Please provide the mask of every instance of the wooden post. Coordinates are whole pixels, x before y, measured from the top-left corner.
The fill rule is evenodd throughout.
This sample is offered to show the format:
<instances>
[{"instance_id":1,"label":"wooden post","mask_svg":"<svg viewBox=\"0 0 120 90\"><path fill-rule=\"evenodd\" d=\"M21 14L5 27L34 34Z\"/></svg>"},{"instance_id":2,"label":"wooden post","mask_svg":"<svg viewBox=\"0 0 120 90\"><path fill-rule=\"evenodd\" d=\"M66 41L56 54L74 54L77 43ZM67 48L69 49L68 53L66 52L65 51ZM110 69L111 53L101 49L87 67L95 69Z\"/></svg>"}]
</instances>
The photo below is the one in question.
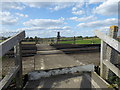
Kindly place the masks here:
<instances>
[{"instance_id":1,"label":"wooden post","mask_svg":"<svg viewBox=\"0 0 120 90\"><path fill-rule=\"evenodd\" d=\"M21 53L22 55L21 50L21 42L20 42L14 47L15 59L15 64L17 67L18 65L20 69L19 70L17 74L16 75L16 87L18 88L22 88L23 84L22 79L22 57Z\"/></svg>"},{"instance_id":2,"label":"wooden post","mask_svg":"<svg viewBox=\"0 0 120 90\"><path fill-rule=\"evenodd\" d=\"M116 64L118 64L118 62L117 58L118 54L115 50L108 46L108 53L109 53L107 58L109 59L111 63ZM111 25L110 30L109 36L117 40L118 28L118 26L112 26ZM110 50L110 54L109 52Z\"/></svg>"},{"instance_id":3,"label":"wooden post","mask_svg":"<svg viewBox=\"0 0 120 90\"><path fill-rule=\"evenodd\" d=\"M2 57L0 57L0 82L2 79ZM2 46L0 46L0 53L2 56ZM0 38L2 41L2 37L0 37Z\"/></svg>"},{"instance_id":4,"label":"wooden post","mask_svg":"<svg viewBox=\"0 0 120 90\"><path fill-rule=\"evenodd\" d=\"M106 67L103 63L103 60L107 59L106 58L106 52L107 44L103 41L101 39L101 50L100 63L100 69L101 67L100 72L100 76L105 79L106 77Z\"/></svg>"},{"instance_id":5,"label":"wooden post","mask_svg":"<svg viewBox=\"0 0 120 90\"><path fill-rule=\"evenodd\" d=\"M2 57L0 57L0 82L2 79ZM0 53L2 53L1 50Z\"/></svg>"},{"instance_id":6,"label":"wooden post","mask_svg":"<svg viewBox=\"0 0 120 90\"><path fill-rule=\"evenodd\" d=\"M104 56L105 54L104 52L105 48L103 45L102 49L103 47L102 55L103 53L103 57L102 56L101 63L102 61L102 60L106 60L104 58L106 58L106 59L107 60L114 64L117 64L118 62L117 57L118 55L116 51L109 46L107 46L106 53L106 56ZM108 76L112 76L112 73L106 66L102 66L101 76L105 79L108 79ZM116 26L111 26L110 29L109 36L115 39L117 39L118 29L118 27ZM102 65L104 64L100 64ZM104 71L103 72L103 70L104 70Z\"/></svg>"}]
</instances>

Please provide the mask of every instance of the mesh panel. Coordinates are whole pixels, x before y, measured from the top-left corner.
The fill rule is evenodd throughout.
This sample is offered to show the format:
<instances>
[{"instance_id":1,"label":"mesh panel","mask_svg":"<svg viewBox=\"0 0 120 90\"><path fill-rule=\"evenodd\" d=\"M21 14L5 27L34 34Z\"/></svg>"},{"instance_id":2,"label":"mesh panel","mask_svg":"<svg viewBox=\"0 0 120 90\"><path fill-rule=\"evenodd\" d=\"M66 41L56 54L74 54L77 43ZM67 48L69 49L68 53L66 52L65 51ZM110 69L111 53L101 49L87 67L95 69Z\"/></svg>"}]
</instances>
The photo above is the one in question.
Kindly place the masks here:
<instances>
[{"instance_id":1,"label":"mesh panel","mask_svg":"<svg viewBox=\"0 0 120 90\"><path fill-rule=\"evenodd\" d=\"M1 34L0 32L0 37L10 37L18 33L19 32L2 32Z\"/></svg>"},{"instance_id":2,"label":"mesh panel","mask_svg":"<svg viewBox=\"0 0 120 90\"><path fill-rule=\"evenodd\" d=\"M0 32L0 42L1 42L7 39L12 36L13 36L19 32Z\"/></svg>"}]
</instances>

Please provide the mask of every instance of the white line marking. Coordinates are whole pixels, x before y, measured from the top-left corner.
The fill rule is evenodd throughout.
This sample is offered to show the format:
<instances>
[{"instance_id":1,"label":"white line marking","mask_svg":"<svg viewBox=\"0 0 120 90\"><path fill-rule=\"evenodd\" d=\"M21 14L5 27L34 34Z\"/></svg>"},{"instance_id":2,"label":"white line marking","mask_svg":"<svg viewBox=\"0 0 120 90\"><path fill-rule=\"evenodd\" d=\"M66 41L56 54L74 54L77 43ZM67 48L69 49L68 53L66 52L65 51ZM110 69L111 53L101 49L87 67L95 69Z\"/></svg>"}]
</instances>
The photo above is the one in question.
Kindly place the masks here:
<instances>
[{"instance_id":1,"label":"white line marking","mask_svg":"<svg viewBox=\"0 0 120 90\"><path fill-rule=\"evenodd\" d=\"M44 60L45 59L41 59L41 69L45 69Z\"/></svg>"}]
</instances>

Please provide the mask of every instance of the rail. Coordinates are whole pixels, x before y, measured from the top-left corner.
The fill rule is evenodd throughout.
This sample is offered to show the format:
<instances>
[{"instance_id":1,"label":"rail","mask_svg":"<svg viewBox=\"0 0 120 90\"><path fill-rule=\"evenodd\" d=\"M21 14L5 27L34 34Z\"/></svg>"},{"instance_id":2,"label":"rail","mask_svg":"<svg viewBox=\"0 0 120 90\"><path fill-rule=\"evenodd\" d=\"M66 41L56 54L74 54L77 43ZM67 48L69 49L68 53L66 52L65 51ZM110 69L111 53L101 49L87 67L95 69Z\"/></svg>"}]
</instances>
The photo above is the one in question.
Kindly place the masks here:
<instances>
[{"instance_id":1,"label":"rail","mask_svg":"<svg viewBox=\"0 0 120 90\"><path fill-rule=\"evenodd\" d=\"M0 85L0 90L2 89L6 89L14 78L16 79L16 86L17 88L21 88L23 83L22 82L22 64L21 49L21 42L25 37L25 31L21 31L23 32L20 32L10 38L6 40L1 43L0 44L0 48L1 54L0 52L0 57L3 57L8 51L14 47L14 51L15 61L15 65L7 75L2 79L1 78Z\"/></svg>"},{"instance_id":2,"label":"rail","mask_svg":"<svg viewBox=\"0 0 120 90\"><path fill-rule=\"evenodd\" d=\"M101 32L100 33L97 29L95 32L95 35L101 39L101 53L100 68L100 74L103 79L109 79L107 78L113 75L112 73L116 74L120 79L120 71L118 67L116 67L116 63L117 65L120 61L119 59L118 61L118 54L120 54L120 42L117 40L118 28L117 26L111 26L110 29L109 35L106 35Z\"/></svg>"}]
</instances>

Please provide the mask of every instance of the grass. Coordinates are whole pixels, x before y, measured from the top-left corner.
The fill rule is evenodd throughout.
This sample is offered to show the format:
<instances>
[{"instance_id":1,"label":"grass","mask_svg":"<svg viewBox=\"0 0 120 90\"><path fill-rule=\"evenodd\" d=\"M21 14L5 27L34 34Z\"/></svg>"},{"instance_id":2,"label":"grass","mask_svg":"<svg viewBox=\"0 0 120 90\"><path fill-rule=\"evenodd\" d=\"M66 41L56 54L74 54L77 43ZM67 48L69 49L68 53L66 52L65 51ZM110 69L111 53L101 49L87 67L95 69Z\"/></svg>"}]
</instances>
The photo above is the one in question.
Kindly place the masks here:
<instances>
[{"instance_id":1,"label":"grass","mask_svg":"<svg viewBox=\"0 0 120 90\"><path fill-rule=\"evenodd\" d=\"M61 38L61 40L73 40L73 37L67 37L65 38Z\"/></svg>"},{"instance_id":2,"label":"grass","mask_svg":"<svg viewBox=\"0 0 120 90\"><path fill-rule=\"evenodd\" d=\"M75 42L76 44L100 44L100 39L96 38L93 38L89 39L77 40ZM72 41L61 41L58 43L65 44L73 44L74 42Z\"/></svg>"},{"instance_id":3,"label":"grass","mask_svg":"<svg viewBox=\"0 0 120 90\"><path fill-rule=\"evenodd\" d=\"M75 44L100 44L101 42L102 41L98 38L87 38L89 39L76 38ZM61 44L74 44L73 37L68 37L66 38L61 38L61 41L58 42ZM25 42L27 41L22 41L22 44L37 44L33 41L29 41ZM1 40L0 40L1 43L3 41ZM120 40L120 39L118 40L119 42ZM42 41L45 42L45 40ZM46 42L48 42L47 40ZM62 42L62 40L63 40L63 41Z\"/></svg>"},{"instance_id":4,"label":"grass","mask_svg":"<svg viewBox=\"0 0 120 90\"><path fill-rule=\"evenodd\" d=\"M5 40L0 40L0 43L4 41Z\"/></svg>"},{"instance_id":5,"label":"grass","mask_svg":"<svg viewBox=\"0 0 120 90\"><path fill-rule=\"evenodd\" d=\"M24 42L23 40L22 44L37 44L33 41L28 41L26 42L27 41ZM0 40L0 43L4 41L6 40Z\"/></svg>"},{"instance_id":6,"label":"grass","mask_svg":"<svg viewBox=\"0 0 120 90\"><path fill-rule=\"evenodd\" d=\"M22 42L22 44L37 44L34 42Z\"/></svg>"}]
</instances>

